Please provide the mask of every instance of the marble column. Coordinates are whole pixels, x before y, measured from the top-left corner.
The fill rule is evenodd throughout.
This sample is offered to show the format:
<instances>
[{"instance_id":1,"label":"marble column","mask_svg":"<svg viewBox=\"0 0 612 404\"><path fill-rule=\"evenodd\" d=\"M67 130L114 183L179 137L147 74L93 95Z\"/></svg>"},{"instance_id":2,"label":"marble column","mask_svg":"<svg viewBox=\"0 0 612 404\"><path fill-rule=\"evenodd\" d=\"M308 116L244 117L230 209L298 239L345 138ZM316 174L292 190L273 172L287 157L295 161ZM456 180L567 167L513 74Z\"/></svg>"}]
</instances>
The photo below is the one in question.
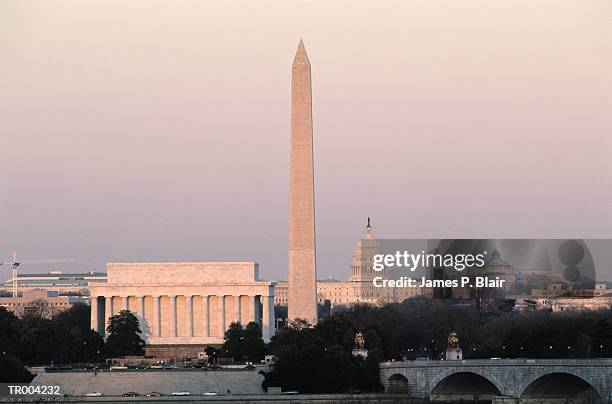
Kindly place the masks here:
<instances>
[{"instance_id":1,"label":"marble column","mask_svg":"<svg viewBox=\"0 0 612 404\"><path fill-rule=\"evenodd\" d=\"M205 295L207 296L202 296L202 336L205 337L209 337L210 335L210 319L209 300L209 296Z\"/></svg>"},{"instance_id":2,"label":"marble column","mask_svg":"<svg viewBox=\"0 0 612 404\"><path fill-rule=\"evenodd\" d=\"M254 321L261 326L260 306L259 296L253 296L252 300L253 304L253 311Z\"/></svg>"},{"instance_id":3,"label":"marble column","mask_svg":"<svg viewBox=\"0 0 612 404\"><path fill-rule=\"evenodd\" d=\"M123 296L122 299L122 310L129 310L129 296Z\"/></svg>"},{"instance_id":4,"label":"marble column","mask_svg":"<svg viewBox=\"0 0 612 404\"><path fill-rule=\"evenodd\" d=\"M154 296L153 299L154 299L153 304L153 321L152 321L154 329L153 336L157 337L161 337L161 329L160 306L160 296Z\"/></svg>"},{"instance_id":5,"label":"marble column","mask_svg":"<svg viewBox=\"0 0 612 404\"><path fill-rule=\"evenodd\" d=\"M110 323L110 319L113 315L113 297L111 296L105 296L105 326L105 331L104 335L107 335L106 330L106 329Z\"/></svg>"},{"instance_id":6,"label":"marble column","mask_svg":"<svg viewBox=\"0 0 612 404\"><path fill-rule=\"evenodd\" d=\"M141 333L144 339L146 339L147 332L150 328L150 326L145 320L145 313L144 296L139 296L137 297L138 301L138 314L140 323Z\"/></svg>"},{"instance_id":7,"label":"marble column","mask_svg":"<svg viewBox=\"0 0 612 404\"><path fill-rule=\"evenodd\" d=\"M217 316L218 322L218 332L220 337L223 338L226 329L225 320L225 300L223 295L219 296L217 296L218 300Z\"/></svg>"},{"instance_id":8,"label":"marble column","mask_svg":"<svg viewBox=\"0 0 612 404\"><path fill-rule=\"evenodd\" d=\"M256 297L254 296L248 296L248 302L247 319L245 319L249 322L251 321L255 322L255 317L256 319L255 312L255 305Z\"/></svg>"},{"instance_id":9,"label":"marble column","mask_svg":"<svg viewBox=\"0 0 612 404\"><path fill-rule=\"evenodd\" d=\"M274 307L273 296L261 296L263 307L262 325L262 329L263 339L267 342L274 334Z\"/></svg>"},{"instance_id":10,"label":"marble column","mask_svg":"<svg viewBox=\"0 0 612 404\"><path fill-rule=\"evenodd\" d=\"M144 320L145 316L145 307L144 296L140 296L138 297L139 307L139 313L142 319Z\"/></svg>"},{"instance_id":11,"label":"marble column","mask_svg":"<svg viewBox=\"0 0 612 404\"><path fill-rule=\"evenodd\" d=\"M170 331L169 335L172 337L176 337L177 335L177 313L176 306L177 296L170 296Z\"/></svg>"},{"instance_id":12,"label":"marble column","mask_svg":"<svg viewBox=\"0 0 612 404\"><path fill-rule=\"evenodd\" d=\"M193 308L193 296L189 295L187 296L186 297L187 315L186 324L187 322L186 336L189 337L193 337L194 335L194 329Z\"/></svg>"},{"instance_id":13,"label":"marble column","mask_svg":"<svg viewBox=\"0 0 612 404\"><path fill-rule=\"evenodd\" d=\"M99 328L98 317L98 300L97 296L90 296L91 318L90 328L99 333L100 332Z\"/></svg>"},{"instance_id":14,"label":"marble column","mask_svg":"<svg viewBox=\"0 0 612 404\"><path fill-rule=\"evenodd\" d=\"M241 305L240 296L234 296L234 321L236 322L240 322L241 320Z\"/></svg>"}]
</instances>

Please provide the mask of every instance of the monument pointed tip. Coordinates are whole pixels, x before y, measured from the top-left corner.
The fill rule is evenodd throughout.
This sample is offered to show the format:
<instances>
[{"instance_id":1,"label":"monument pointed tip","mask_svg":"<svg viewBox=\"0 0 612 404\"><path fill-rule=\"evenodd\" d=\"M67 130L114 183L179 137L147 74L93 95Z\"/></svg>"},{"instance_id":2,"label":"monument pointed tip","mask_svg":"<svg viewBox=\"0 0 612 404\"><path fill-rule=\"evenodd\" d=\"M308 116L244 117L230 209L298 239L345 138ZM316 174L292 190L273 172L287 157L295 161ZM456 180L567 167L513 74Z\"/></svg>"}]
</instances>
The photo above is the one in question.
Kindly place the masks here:
<instances>
[{"instance_id":1,"label":"monument pointed tip","mask_svg":"<svg viewBox=\"0 0 612 404\"><path fill-rule=\"evenodd\" d=\"M294 60L294 64L304 64L309 65L309 61L308 57L303 40L301 37L299 43Z\"/></svg>"}]
</instances>

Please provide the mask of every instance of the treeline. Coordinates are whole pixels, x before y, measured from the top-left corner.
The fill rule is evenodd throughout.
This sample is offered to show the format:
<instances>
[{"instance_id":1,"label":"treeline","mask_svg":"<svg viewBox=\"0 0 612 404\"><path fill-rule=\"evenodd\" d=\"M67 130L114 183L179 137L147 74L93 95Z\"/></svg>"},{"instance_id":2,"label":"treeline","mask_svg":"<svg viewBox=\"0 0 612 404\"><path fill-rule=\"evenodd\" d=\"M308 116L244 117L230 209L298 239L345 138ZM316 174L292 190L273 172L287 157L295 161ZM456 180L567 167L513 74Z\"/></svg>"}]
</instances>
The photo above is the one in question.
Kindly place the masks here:
<instances>
[{"instance_id":1,"label":"treeline","mask_svg":"<svg viewBox=\"0 0 612 404\"><path fill-rule=\"evenodd\" d=\"M281 386L285 390L323 393L380 390L378 365L380 361L425 358L438 359L443 358L449 333L456 330L465 359L500 358L585 358L612 357L612 310L560 312L541 311L528 313L512 312L482 313L472 308L449 305L439 300L413 298L400 303L380 307L357 305L326 318L313 327L299 320L280 330L267 346L263 344L260 327L253 322L245 327L237 323L231 324L225 335L225 344L219 349L206 349L215 356L258 362L267 352L275 355L276 363L264 382L265 386ZM6 382L28 381L31 377L22 365L82 363L99 363L110 357L142 354L144 343L140 337L140 324L132 313L124 311L111 318L108 330L110 334L106 341L90 328L90 307L83 304L77 304L51 318L33 314L19 318L0 306L0 380ZM367 359L352 354L356 331L363 332L368 353Z\"/></svg>"},{"instance_id":2,"label":"treeline","mask_svg":"<svg viewBox=\"0 0 612 404\"><path fill-rule=\"evenodd\" d=\"M471 308L449 305L437 299L413 298L398 304L392 304L381 307L355 306L342 312L357 330L375 330L381 339L385 360L422 357L440 358L446 349L448 336L451 331L457 331L464 358L477 359L497 357L506 358L583 358L612 357L612 310L555 312L550 311L481 313Z\"/></svg>"},{"instance_id":3,"label":"treeline","mask_svg":"<svg viewBox=\"0 0 612 404\"><path fill-rule=\"evenodd\" d=\"M264 386L280 386L284 389L310 393L325 393L355 391L375 391L380 389L378 362L386 360L413 360L419 358L441 359L445 353L449 333L456 330L465 359L512 358L585 358L612 357L612 310L561 312L540 311L527 313L515 312L480 313L472 308L448 305L442 301L422 298L412 298L401 303L377 307L366 305L357 305L322 320L314 328L298 321L279 331L268 347L276 357L276 363L264 382ZM363 331L368 355L366 360L352 355L356 331Z\"/></svg>"},{"instance_id":4,"label":"treeline","mask_svg":"<svg viewBox=\"0 0 612 404\"><path fill-rule=\"evenodd\" d=\"M100 362L105 355L105 346L103 338L98 334L90 329L90 307L84 304L76 304L69 309L59 313L51 319L35 314L26 315L21 319L3 307L0 307L0 379L4 382L11 382L28 381L32 376L24 369L24 365L59 364L85 362Z\"/></svg>"},{"instance_id":5,"label":"treeline","mask_svg":"<svg viewBox=\"0 0 612 404\"><path fill-rule=\"evenodd\" d=\"M41 313L28 314L20 317L0 306L0 382L26 382L32 378L23 365L43 365L48 366L74 364L94 364L104 362L106 358L118 357L128 355L143 355L145 342L140 337L141 330L139 322L135 315L126 309L110 318L107 330L109 335L106 341L96 332L90 328L90 306L79 302L49 319Z\"/></svg>"}]
</instances>

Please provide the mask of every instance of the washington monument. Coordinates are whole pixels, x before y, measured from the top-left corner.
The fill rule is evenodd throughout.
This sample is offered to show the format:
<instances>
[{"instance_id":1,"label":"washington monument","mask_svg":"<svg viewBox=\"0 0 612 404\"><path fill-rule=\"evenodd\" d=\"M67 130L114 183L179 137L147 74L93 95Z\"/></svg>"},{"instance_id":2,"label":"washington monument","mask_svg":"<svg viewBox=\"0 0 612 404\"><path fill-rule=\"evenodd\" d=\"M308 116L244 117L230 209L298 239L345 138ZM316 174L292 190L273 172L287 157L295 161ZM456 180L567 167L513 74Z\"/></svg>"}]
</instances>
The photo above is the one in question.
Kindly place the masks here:
<instances>
[{"instance_id":1,"label":"washington monument","mask_svg":"<svg viewBox=\"0 0 612 404\"><path fill-rule=\"evenodd\" d=\"M290 175L289 235L288 278L288 320L303 319L314 325L317 321L316 280L316 251L315 228L314 186L311 75L311 67L302 39L300 42L292 66L291 130Z\"/></svg>"}]
</instances>

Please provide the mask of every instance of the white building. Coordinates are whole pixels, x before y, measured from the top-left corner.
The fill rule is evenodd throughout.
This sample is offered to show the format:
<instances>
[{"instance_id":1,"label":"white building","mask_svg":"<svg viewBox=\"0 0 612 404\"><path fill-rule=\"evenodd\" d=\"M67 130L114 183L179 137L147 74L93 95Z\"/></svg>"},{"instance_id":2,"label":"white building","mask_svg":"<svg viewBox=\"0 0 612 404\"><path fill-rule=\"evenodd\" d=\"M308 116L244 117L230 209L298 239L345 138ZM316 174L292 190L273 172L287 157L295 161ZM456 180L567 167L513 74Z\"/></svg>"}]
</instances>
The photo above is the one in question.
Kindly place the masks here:
<instances>
[{"instance_id":1,"label":"white building","mask_svg":"<svg viewBox=\"0 0 612 404\"><path fill-rule=\"evenodd\" d=\"M149 344L160 345L222 344L224 333L231 322L239 321L244 325L251 321L261 324L264 340L269 340L274 333L274 283L259 279L258 264L253 262L199 262L192 263L107 263L108 283L90 285L92 311L91 327L103 335L110 317L122 310L129 310L135 313L139 319L143 330L143 338Z\"/></svg>"}]
</instances>

